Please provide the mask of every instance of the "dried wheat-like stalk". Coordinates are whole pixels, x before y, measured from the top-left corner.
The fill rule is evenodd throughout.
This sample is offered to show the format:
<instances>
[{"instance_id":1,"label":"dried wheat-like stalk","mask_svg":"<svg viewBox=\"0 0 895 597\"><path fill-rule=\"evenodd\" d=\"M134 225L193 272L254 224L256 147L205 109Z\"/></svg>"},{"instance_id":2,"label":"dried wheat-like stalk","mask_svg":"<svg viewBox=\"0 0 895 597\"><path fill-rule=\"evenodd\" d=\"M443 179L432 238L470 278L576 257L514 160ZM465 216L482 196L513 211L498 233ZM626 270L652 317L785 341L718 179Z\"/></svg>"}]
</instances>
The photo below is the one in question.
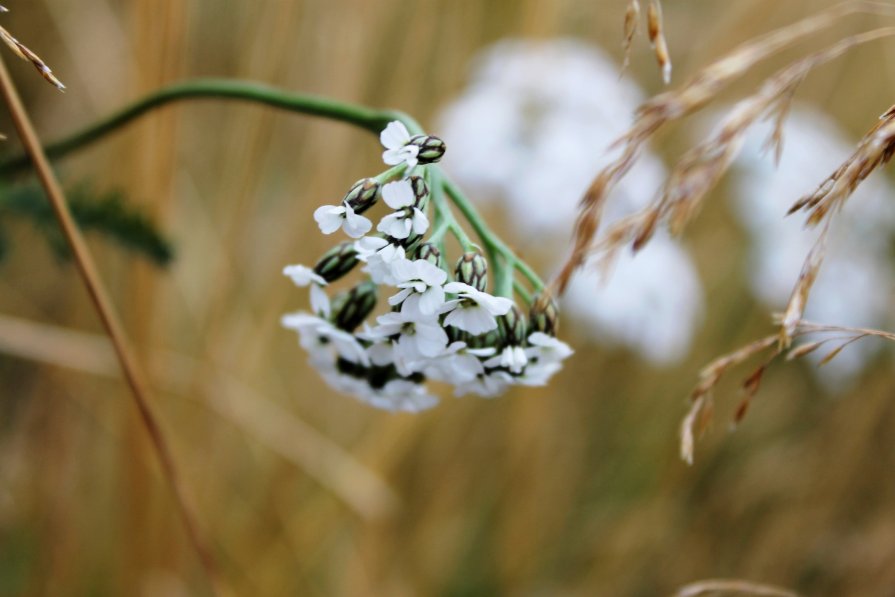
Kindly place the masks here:
<instances>
[{"instance_id":1,"label":"dried wheat-like stalk","mask_svg":"<svg viewBox=\"0 0 895 597\"><path fill-rule=\"evenodd\" d=\"M758 583L736 580L714 579L691 583L683 587L676 592L674 597L695 597L714 594L728 594L749 595L755 597L798 597L798 594L789 590Z\"/></svg>"},{"instance_id":2,"label":"dried wheat-like stalk","mask_svg":"<svg viewBox=\"0 0 895 597\"><path fill-rule=\"evenodd\" d=\"M887 163L895 152L895 104L879 117L878 121L860 141L855 151L837 170L821 183L815 192L798 200L789 211L790 214L802 210L809 212L808 224L815 225L840 209L862 181L877 168Z\"/></svg>"},{"instance_id":3,"label":"dried wheat-like stalk","mask_svg":"<svg viewBox=\"0 0 895 597\"><path fill-rule=\"evenodd\" d=\"M35 53L19 41L4 28L0 26L0 38L20 58L29 62L35 67L44 79L61 91L65 91L65 86L52 72L48 65ZM0 6L0 12L9 12L5 7Z\"/></svg>"},{"instance_id":4,"label":"dried wheat-like stalk","mask_svg":"<svg viewBox=\"0 0 895 597\"><path fill-rule=\"evenodd\" d=\"M669 84L671 79L672 65L664 32L664 27L661 6L659 0L651 0L647 12L647 22L649 38L655 54L665 85Z\"/></svg>"},{"instance_id":5,"label":"dried wheat-like stalk","mask_svg":"<svg viewBox=\"0 0 895 597\"><path fill-rule=\"evenodd\" d=\"M810 341L789 349L780 343L779 333L765 336L713 361L701 371L699 382L691 394L691 407L682 422L680 452L683 459L692 465L696 437L703 432L711 421L713 409L712 391L729 370L762 353L770 352L766 358L741 384L743 395L734 413L734 423L741 421L758 390L763 376L769 365L782 355L786 355L786 360L801 358L831 344L835 345L820 361L818 366L823 366L840 354L843 349L865 338L879 338L895 342L895 333L873 329L821 324L799 319L793 330L792 338L821 335L820 339ZM776 316L775 325L781 325L785 315Z\"/></svg>"},{"instance_id":6,"label":"dried wheat-like stalk","mask_svg":"<svg viewBox=\"0 0 895 597\"><path fill-rule=\"evenodd\" d=\"M622 69L623 73L627 68L630 61L630 53L633 39L638 29L641 10L639 0L628 0L624 20L624 38L623 42L624 58Z\"/></svg>"},{"instance_id":7,"label":"dried wheat-like stalk","mask_svg":"<svg viewBox=\"0 0 895 597\"><path fill-rule=\"evenodd\" d=\"M635 236L635 249L649 238L649 232L661 219L663 212L646 211L620 222L619 226L606 232L603 238L595 242L608 196L638 158L647 142L666 124L699 110L713 100L727 84L749 71L753 66L799 40L837 23L842 17L857 13L895 15L895 5L875 2L858 2L839 5L746 43L702 70L679 89L658 95L639 107L634 124L616 144L621 154L598 174L581 200L581 209L575 227L572 253L552 284L561 295L576 270L584 265L594 250L613 252L621 244L631 239L630 230L647 231ZM785 114L789 96L805 74L819 64L830 60L857 44L893 33L888 30L878 30L848 38L827 50L796 62L770 79L747 105L741 105L736 119L744 123L755 120L777 105L779 114ZM689 174L681 169L677 174L687 183L700 180L711 181L714 175L712 169L730 159L730 152L735 146L735 138L719 145L708 144L705 148L708 158L715 152L716 158L704 162L691 156L694 171ZM678 202L677 213L684 222L698 202ZM683 197L699 196L682 186ZM729 127L737 129L737 122L732 122Z\"/></svg>"},{"instance_id":8,"label":"dried wheat-like stalk","mask_svg":"<svg viewBox=\"0 0 895 597\"><path fill-rule=\"evenodd\" d=\"M664 25L660 0L650 0L647 10L647 28L649 39L661 71L664 83L670 83L672 65L664 32ZM622 72L627 69L630 59L630 53L634 37L639 27L639 22L641 15L641 8L639 0L628 0L625 13L623 43L624 57Z\"/></svg>"}]
</instances>

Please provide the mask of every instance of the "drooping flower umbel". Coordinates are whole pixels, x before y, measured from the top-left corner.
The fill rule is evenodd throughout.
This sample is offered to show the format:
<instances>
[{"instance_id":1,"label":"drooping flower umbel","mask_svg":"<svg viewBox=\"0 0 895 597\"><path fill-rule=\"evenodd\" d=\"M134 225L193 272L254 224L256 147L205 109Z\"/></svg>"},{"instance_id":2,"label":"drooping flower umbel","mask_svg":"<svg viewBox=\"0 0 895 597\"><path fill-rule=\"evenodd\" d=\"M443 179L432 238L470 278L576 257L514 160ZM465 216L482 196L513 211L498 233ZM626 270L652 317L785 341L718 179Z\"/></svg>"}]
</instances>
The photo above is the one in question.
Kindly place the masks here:
<instances>
[{"instance_id":1,"label":"drooping flower umbel","mask_svg":"<svg viewBox=\"0 0 895 597\"><path fill-rule=\"evenodd\" d=\"M532 305L527 315L513 302L513 271L495 269L495 276L504 282L488 292L489 262L455 222L446 224L443 189L428 186L439 179L426 169L444 154L444 142L431 135L411 135L404 123L394 121L382 131L383 161L394 167L378 176L357 181L338 204L321 206L313 216L323 234L345 233L350 239L329 249L313 268L302 265L287 265L282 272L300 287L309 287L312 313L298 312L283 316L282 325L297 332L311 362L329 386L374 407L391 411L418 412L435 406L439 399L427 388L427 380L450 384L457 396L470 393L492 398L513 385L544 385L573 351L556 337L557 313L555 302L543 291L532 299L522 295ZM446 269L444 235L449 231L456 236L464 250L453 272ZM332 287L357 270L366 278L343 292L331 295ZM386 211L376 226L363 214L380 202ZM375 315L379 293L385 292L389 309ZM429 193L440 193L434 200Z\"/></svg>"}]
</instances>

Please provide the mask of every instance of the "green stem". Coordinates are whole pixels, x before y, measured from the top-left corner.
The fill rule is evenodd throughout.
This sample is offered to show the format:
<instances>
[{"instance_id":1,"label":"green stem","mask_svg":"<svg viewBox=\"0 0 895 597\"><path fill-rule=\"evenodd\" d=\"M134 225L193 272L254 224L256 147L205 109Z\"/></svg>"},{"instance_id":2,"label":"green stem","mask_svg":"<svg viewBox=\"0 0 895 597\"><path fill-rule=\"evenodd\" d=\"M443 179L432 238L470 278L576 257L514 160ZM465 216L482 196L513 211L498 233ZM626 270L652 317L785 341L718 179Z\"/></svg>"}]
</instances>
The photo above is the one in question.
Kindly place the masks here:
<instances>
[{"instance_id":1,"label":"green stem","mask_svg":"<svg viewBox=\"0 0 895 597\"><path fill-rule=\"evenodd\" d=\"M412 134L422 134L422 128L413 118L399 111L379 110L308 94L292 93L254 82L228 79L196 79L173 85L154 92L111 115L59 141L45 146L46 154L52 158L61 158L82 148L123 127L149 111L176 101L191 99L230 99L258 103L293 112L318 116L349 123L377 134L391 121L398 120L404 123ZM516 256L510 248L492 232L470 202L453 182L438 168L432 168L432 192L436 223L435 232L443 236L447 230L455 235L466 250L475 247L451 211L445 193L459 210L475 231L496 267L501 267L498 257L503 258L507 267L519 271L536 292L544 289L544 284L533 270ZM31 165L28 157L21 153L0 162L0 176L9 175L26 169ZM390 178L404 166L398 166L381 175ZM524 297L520 285L514 282L517 292Z\"/></svg>"},{"instance_id":2,"label":"green stem","mask_svg":"<svg viewBox=\"0 0 895 597\"><path fill-rule=\"evenodd\" d=\"M46 146L46 153L51 158L61 158L98 140L154 109L176 101L191 99L230 99L258 103L285 110L323 117L352 124L378 134L389 121L397 119L409 124L414 121L400 112L378 110L313 95L292 93L258 83L228 79L196 79L173 85L157 91L133 103L105 118L59 141ZM0 175L9 175L26 169L31 165L26 155L20 154L0 162Z\"/></svg>"},{"instance_id":3,"label":"green stem","mask_svg":"<svg viewBox=\"0 0 895 597\"><path fill-rule=\"evenodd\" d=\"M498 237L490 229L485 223L472 204L455 183L442 173L442 179L445 191L475 231L490 254L499 254L528 280L536 292L542 290L545 286L543 282L530 266L518 258L512 250Z\"/></svg>"}]
</instances>

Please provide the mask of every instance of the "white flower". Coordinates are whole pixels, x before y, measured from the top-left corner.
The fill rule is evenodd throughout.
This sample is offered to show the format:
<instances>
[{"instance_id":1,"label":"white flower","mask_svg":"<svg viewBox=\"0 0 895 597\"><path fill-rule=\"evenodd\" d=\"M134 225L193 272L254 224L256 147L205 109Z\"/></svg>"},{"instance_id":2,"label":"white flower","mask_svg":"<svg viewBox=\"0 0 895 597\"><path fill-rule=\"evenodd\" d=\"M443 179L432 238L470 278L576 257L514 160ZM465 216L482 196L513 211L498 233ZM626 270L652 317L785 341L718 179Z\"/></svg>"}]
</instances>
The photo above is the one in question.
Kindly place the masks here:
<instances>
[{"instance_id":1,"label":"white flower","mask_svg":"<svg viewBox=\"0 0 895 597\"><path fill-rule=\"evenodd\" d=\"M446 302L444 312L451 310L444 321L444 326L452 326L474 335L478 335L495 329L498 325L495 316L505 315L513 306L512 300L504 297L496 297L481 291L467 284L459 282L452 282L445 285L444 290L458 295L458 299Z\"/></svg>"},{"instance_id":2,"label":"white flower","mask_svg":"<svg viewBox=\"0 0 895 597\"><path fill-rule=\"evenodd\" d=\"M484 362L484 366L490 368L502 367L507 369L512 373L517 374L521 373L528 363L528 359L525 349L519 346L507 346L497 355Z\"/></svg>"},{"instance_id":3,"label":"white flower","mask_svg":"<svg viewBox=\"0 0 895 597\"><path fill-rule=\"evenodd\" d=\"M486 357L491 356L496 352L493 347L478 349L471 349L463 342L458 341L452 343L436 358L429 360L423 371L428 378L457 385L471 383L480 375L484 374L484 365L479 357Z\"/></svg>"},{"instance_id":4,"label":"white flower","mask_svg":"<svg viewBox=\"0 0 895 597\"><path fill-rule=\"evenodd\" d=\"M513 377L513 382L519 385L532 386L545 386L551 377L563 367L559 362L546 362L535 364L529 363L522 374Z\"/></svg>"},{"instance_id":5,"label":"white flower","mask_svg":"<svg viewBox=\"0 0 895 597\"><path fill-rule=\"evenodd\" d=\"M382 388L377 389L371 388L363 395L358 397L372 406L386 410L415 413L431 408L438 403L438 399L430 394L423 385L402 379L396 379L386 383Z\"/></svg>"},{"instance_id":6,"label":"white flower","mask_svg":"<svg viewBox=\"0 0 895 597\"><path fill-rule=\"evenodd\" d=\"M299 312L285 315L281 318L281 323L285 328L297 331L300 336L300 345L309 352L313 364L318 365L324 362L332 362L333 358L332 351L342 358L350 362L369 366L369 357L363 347L353 335L337 328L326 320L307 313Z\"/></svg>"},{"instance_id":7,"label":"white flower","mask_svg":"<svg viewBox=\"0 0 895 597\"><path fill-rule=\"evenodd\" d=\"M504 392L511 384L510 378L500 372L492 374L481 373L472 381L455 385L455 396L462 396L468 393L473 393L483 397L494 397Z\"/></svg>"},{"instance_id":8,"label":"white flower","mask_svg":"<svg viewBox=\"0 0 895 597\"><path fill-rule=\"evenodd\" d=\"M382 219L376 229L396 239L406 239L412 234L424 234L429 226L428 219L419 208L415 207L416 197L410 182L406 180L401 180L386 184L382 188L382 197L386 204L396 211Z\"/></svg>"},{"instance_id":9,"label":"white flower","mask_svg":"<svg viewBox=\"0 0 895 597\"><path fill-rule=\"evenodd\" d=\"M574 352L567 344L554 337L542 332L533 332L528 338L529 348L525 349L525 353L529 361L533 363L558 363L571 356Z\"/></svg>"},{"instance_id":10,"label":"white flower","mask_svg":"<svg viewBox=\"0 0 895 597\"><path fill-rule=\"evenodd\" d=\"M444 285L447 279L447 273L435 265L425 260L414 260L416 261L403 260L395 263L392 271L396 280L396 286L403 290L388 299L389 304L393 306L402 305L401 310L412 315L434 315L444 303L445 299Z\"/></svg>"},{"instance_id":11,"label":"white flower","mask_svg":"<svg viewBox=\"0 0 895 597\"><path fill-rule=\"evenodd\" d=\"M398 262L405 261L405 252L402 246L389 243L386 239L375 237L364 237L356 242L354 246L358 253L357 258L367 264L364 269L376 284L384 284L393 286L397 283L393 271Z\"/></svg>"},{"instance_id":12,"label":"white flower","mask_svg":"<svg viewBox=\"0 0 895 597\"><path fill-rule=\"evenodd\" d=\"M289 265L283 268L283 274L291 278L296 285L300 287L305 287L313 283L324 287L327 283L323 277L313 271L313 269L303 265Z\"/></svg>"},{"instance_id":13,"label":"white flower","mask_svg":"<svg viewBox=\"0 0 895 597\"><path fill-rule=\"evenodd\" d=\"M339 206L325 205L315 209L314 218L323 234L330 234L342 228L349 237L360 238L372 229L372 224L370 220L363 216L356 214L349 204L343 201Z\"/></svg>"},{"instance_id":14,"label":"white flower","mask_svg":"<svg viewBox=\"0 0 895 597\"><path fill-rule=\"evenodd\" d=\"M302 265L290 265L283 268L283 273L292 279L295 284L300 287L311 286L310 293L311 306L313 311L326 317L330 316L330 303L329 298L323 288L328 283L312 269Z\"/></svg>"},{"instance_id":15,"label":"white flower","mask_svg":"<svg viewBox=\"0 0 895 597\"><path fill-rule=\"evenodd\" d=\"M396 313L392 312L382 315L377 318L379 325L370 332L371 336L378 338L386 338L400 334L396 349L405 358L411 360L423 357L431 358L437 356L446 348L448 340L447 334L435 317L421 318L402 312Z\"/></svg>"},{"instance_id":16,"label":"white flower","mask_svg":"<svg viewBox=\"0 0 895 597\"><path fill-rule=\"evenodd\" d=\"M382 144L386 149L383 153L383 161L389 165L397 165L402 163L406 163L408 169L414 168L418 162L417 157L419 150L417 146L409 144L411 137L407 129L404 124L398 121L394 121L389 123L380 135L380 140Z\"/></svg>"}]
</instances>

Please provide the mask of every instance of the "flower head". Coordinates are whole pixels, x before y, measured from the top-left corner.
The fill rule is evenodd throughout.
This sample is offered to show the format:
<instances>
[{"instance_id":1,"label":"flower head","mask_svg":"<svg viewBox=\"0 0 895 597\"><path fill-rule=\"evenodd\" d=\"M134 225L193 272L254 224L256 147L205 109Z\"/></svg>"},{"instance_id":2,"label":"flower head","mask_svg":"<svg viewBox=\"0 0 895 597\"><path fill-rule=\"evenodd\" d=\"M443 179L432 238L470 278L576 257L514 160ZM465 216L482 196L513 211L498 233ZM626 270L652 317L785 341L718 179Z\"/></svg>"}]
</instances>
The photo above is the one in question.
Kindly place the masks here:
<instances>
[{"instance_id":1,"label":"flower head","mask_svg":"<svg viewBox=\"0 0 895 597\"><path fill-rule=\"evenodd\" d=\"M434 314L443 306L445 299L445 292L443 286L447 279L447 272L425 260L419 259L414 261L404 260L395 263L393 270L396 281L396 286L402 290L387 301L393 306L401 305L402 312L406 312L412 316L425 316Z\"/></svg>"},{"instance_id":2,"label":"flower head","mask_svg":"<svg viewBox=\"0 0 895 597\"><path fill-rule=\"evenodd\" d=\"M355 243L359 259L367 264L365 270L376 284L395 285L396 281L394 269L397 264L405 260L405 251L403 247L397 244L390 243L387 239L378 237L364 237Z\"/></svg>"},{"instance_id":3,"label":"flower head","mask_svg":"<svg viewBox=\"0 0 895 597\"><path fill-rule=\"evenodd\" d=\"M513 307L513 301L504 297L496 297L460 282L452 282L445 285L444 290L458 295L458 299L446 303L446 309L451 309L444 321L445 326L452 326L474 335L478 335L496 329L498 325L495 316L504 315Z\"/></svg>"},{"instance_id":4,"label":"flower head","mask_svg":"<svg viewBox=\"0 0 895 597\"><path fill-rule=\"evenodd\" d=\"M359 238L371 230L373 224L366 217L356 214L354 210L348 203L343 201L339 206L325 205L315 209L314 218L323 234L330 234L342 228L349 237Z\"/></svg>"},{"instance_id":5,"label":"flower head","mask_svg":"<svg viewBox=\"0 0 895 597\"><path fill-rule=\"evenodd\" d=\"M413 168L418 164L419 147L410 143L411 137L409 132L404 124L398 121L391 121L380 134L380 140L382 144L386 149L383 153L383 161L389 165L397 165L403 163L407 165L408 169Z\"/></svg>"},{"instance_id":6,"label":"flower head","mask_svg":"<svg viewBox=\"0 0 895 597\"><path fill-rule=\"evenodd\" d=\"M407 239L412 233L417 235L425 233L429 226L429 222L424 212L416 206L417 198L410 182L406 180L400 180L382 186L382 197L386 204L396 211L381 220L376 229L396 239Z\"/></svg>"}]
</instances>

